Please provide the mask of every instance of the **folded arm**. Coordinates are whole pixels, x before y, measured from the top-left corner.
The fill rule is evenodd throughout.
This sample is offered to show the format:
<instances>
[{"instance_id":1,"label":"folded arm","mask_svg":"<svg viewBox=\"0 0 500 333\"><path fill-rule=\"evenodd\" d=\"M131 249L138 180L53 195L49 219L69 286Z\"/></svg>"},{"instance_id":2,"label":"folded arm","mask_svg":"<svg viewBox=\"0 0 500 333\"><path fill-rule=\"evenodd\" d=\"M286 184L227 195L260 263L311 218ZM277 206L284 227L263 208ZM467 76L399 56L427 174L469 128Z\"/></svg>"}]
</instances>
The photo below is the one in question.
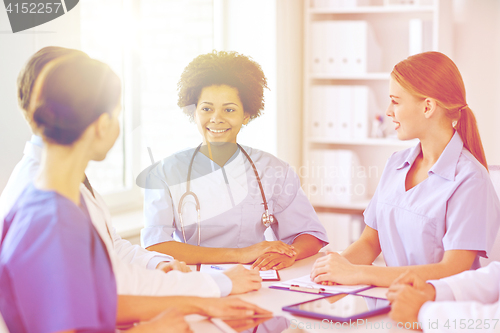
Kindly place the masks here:
<instances>
[{"instance_id":1,"label":"folded arm","mask_svg":"<svg viewBox=\"0 0 500 333\"><path fill-rule=\"evenodd\" d=\"M174 241L163 242L165 243L154 244L146 249L163 253L167 253L177 259L190 264L227 263L251 263L264 253L273 252L284 254L288 256L295 256L294 248L280 241L263 241L248 247L242 248L216 248L197 246Z\"/></svg>"}]
</instances>

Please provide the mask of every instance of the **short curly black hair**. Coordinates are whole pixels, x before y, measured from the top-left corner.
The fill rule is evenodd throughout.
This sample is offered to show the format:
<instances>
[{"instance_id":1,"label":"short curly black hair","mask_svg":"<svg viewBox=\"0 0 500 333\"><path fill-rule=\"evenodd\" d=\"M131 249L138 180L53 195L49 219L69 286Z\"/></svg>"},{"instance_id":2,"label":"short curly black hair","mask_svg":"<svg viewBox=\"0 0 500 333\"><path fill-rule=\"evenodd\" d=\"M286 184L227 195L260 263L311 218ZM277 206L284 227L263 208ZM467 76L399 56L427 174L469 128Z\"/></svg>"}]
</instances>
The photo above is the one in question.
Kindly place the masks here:
<instances>
[{"instance_id":1,"label":"short curly black hair","mask_svg":"<svg viewBox=\"0 0 500 333\"><path fill-rule=\"evenodd\" d=\"M259 64L252 60L251 58L233 51L228 52L215 50L210 53L199 55L188 64L184 70L178 83L178 105L192 120L194 115L194 109L186 106L196 105L203 88L215 85L227 85L237 89L243 105L244 112L250 115L250 120L254 119L260 116L261 112L264 108L264 88L269 89L267 85L267 80Z\"/></svg>"}]
</instances>

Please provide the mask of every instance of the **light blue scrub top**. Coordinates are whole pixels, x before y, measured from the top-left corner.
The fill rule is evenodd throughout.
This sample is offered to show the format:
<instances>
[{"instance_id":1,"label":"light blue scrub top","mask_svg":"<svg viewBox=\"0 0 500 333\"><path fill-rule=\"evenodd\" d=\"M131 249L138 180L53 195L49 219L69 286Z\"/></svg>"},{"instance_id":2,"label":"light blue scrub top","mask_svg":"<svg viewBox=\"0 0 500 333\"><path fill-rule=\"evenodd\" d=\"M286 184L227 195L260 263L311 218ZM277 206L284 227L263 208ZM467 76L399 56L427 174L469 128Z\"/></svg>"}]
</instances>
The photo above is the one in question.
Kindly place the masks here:
<instances>
[{"instance_id":1,"label":"light blue scrub top","mask_svg":"<svg viewBox=\"0 0 500 333\"><path fill-rule=\"evenodd\" d=\"M191 174L191 189L198 197L201 209L201 246L212 247L243 248L265 240L264 233L266 229L261 220L264 209L261 193L251 164L238 149L222 168L200 152L196 154ZM255 164L262 182L270 213L276 218L277 223L272 224L272 229L278 240L291 244L296 237L302 234L311 234L326 244L328 242L325 230L301 187L299 178L288 164L268 153L247 147L243 147ZM195 149L191 149L173 155L161 161L149 174L145 192L145 228L141 231L143 246L147 247L174 239L183 241L178 210L178 206L181 196L185 193L188 168ZM182 212L187 242L196 246L198 241L197 217L193 196L188 196L184 201Z\"/></svg>"},{"instance_id":2,"label":"light blue scrub top","mask_svg":"<svg viewBox=\"0 0 500 333\"><path fill-rule=\"evenodd\" d=\"M486 257L491 249L500 225L500 204L487 171L464 146L459 134L455 133L436 163L428 172L428 178L409 190L405 191L405 182L408 171L421 151L420 142L416 147L394 153L388 160L375 194L364 213L365 223L377 231L383 256L388 266L402 266L438 263L442 260L445 250L477 250L478 254L471 268L475 269L479 267L479 256Z\"/></svg>"},{"instance_id":3,"label":"light blue scrub top","mask_svg":"<svg viewBox=\"0 0 500 333\"><path fill-rule=\"evenodd\" d=\"M82 209L68 199L55 192L38 190L30 183L21 195L5 219L0 245L0 311L10 332L54 332L74 329L80 332L114 332L116 320L117 302L116 284L106 249L92 223L82 198Z\"/></svg>"}]
</instances>

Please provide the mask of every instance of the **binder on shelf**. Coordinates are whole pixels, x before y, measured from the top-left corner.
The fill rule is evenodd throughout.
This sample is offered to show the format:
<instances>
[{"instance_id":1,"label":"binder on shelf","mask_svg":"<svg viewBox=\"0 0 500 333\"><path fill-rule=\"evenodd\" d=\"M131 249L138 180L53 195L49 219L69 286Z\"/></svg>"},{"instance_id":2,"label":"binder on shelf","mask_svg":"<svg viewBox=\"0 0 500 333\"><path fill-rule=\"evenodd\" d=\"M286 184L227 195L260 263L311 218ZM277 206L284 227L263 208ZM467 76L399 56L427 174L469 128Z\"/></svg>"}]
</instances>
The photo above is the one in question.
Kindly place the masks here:
<instances>
[{"instance_id":1,"label":"binder on shelf","mask_svg":"<svg viewBox=\"0 0 500 333\"><path fill-rule=\"evenodd\" d=\"M363 57L365 61L364 65L359 68L359 73L378 72L381 70L382 58L382 50L375 36L375 32L372 27L367 21L363 28L366 33L366 48L363 52Z\"/></svg>"},{"instance_id":2,"label":"binder on shelf","mask_svg":"<svg viewBox=\"0 0 500 333\"><path fill-rule=\"evenodd\" d=\"M353 41L349 51L348 61L347 72L352 73L367 73L367 58L368 36L368 23L365 21L346 21L345 25L351 40ZM372 56L370 53L370 57Z\"/></svg>"},{"instance_id":3,"label":"binder on shelf","mask_svg":"<svg viewBox=\"0 0 500 333\"><path fill-rule=\"evenodd\" d=\"M384 6L394 6L409 5L416 6L420 5L420 0L384 0Z\"/></svg>"},{"instance_id":4,"label":"binder on shelf","mask_svg":"<svg viewBox=\"0 0 500 333\"><path fill-rule=\"evenodd\" d=\"M431 20L422 20L422 52L430 51L434 50L433 45L433 21Z\"/></svg>"},{"instance_id":5,"label":"binder on shelf","mask_svg":"<svg viewBox=\"0 0 500 333\"><path fill-rule=\"evenodd\" d=\"M336 176L338 175L337 168L337 156L334 150L324 150L322 159L324 164L325 170L324 174L320 172L320 177L321 177L319 182L320 186L321 200L323 206L329 206L338 202L337 197L338 193Z\"/></svg>"},{"instance_id":6,"label":"binder on shelf","mask_svg":"<svg viewBox=\"0 0 500 333\"><path fill-rule=\"evenodd\" d=\"M364 220L364 216L362 215L350 215L351 219L350 218L349 229L349 238L351 243L357 241L360 237L364 229L365 225Z\"/></svg>"},{"instance_id":7,"label":"binder on shelf","mask_svg":"<svg viewBox=\"0 0 500 333\"><path fill-rule=\"evenodd\" d=\"M329 8L338 8L343 6L343 4L344 0L326 0L326 6Z\"/></svg>"},{"instance_id":8,"label":"binder on shelf","mask_svg":"<svg viewBox=\"0 0 500 333\"><path fill-rule=\"evenodd\" d=\"M341 48L338 46L341 45L341 40L342 36L340 36L339 31L339 23L332 21L326 21L325 24L325 31L326 35L325 46L325 73L333 74L339 72L341 64Z\"/></svg>"},{"instance_id":9,"label":"binder on shelf","mask_svg":"<svg viewBox=\"0 0 500 333\"><path fill-rule=\"evenodd\" d=\"M356 21L343 20L341 21L316 21L311 24L311 45L312 63L311 70L313 74L364 74L368 72L376 72L380 71L381 57L381 50L376 40L373 30L367 21L358 20Z\"/></svg>"},{"instance_id":10,"label":"binder on shelf","mask_svg":"<svg viewBox=\"0 0 500 333\"><path fill-rule=\"evenodd\" d=\"M369 136L369 122L372 116L369 110L376 108L376 105L373 93L368 86L326 85L313 85L310 90L309 130L311 138L329 139L333 141L337 140L344 141L353 139L358 140L366 140Z\"/></svg>"},{"instance_id":11,"label":"binder on shelf","mask_svg":"<svg viewBox=\"0 0 500 333\"><path fill-rule=\"evenodd\" d=\"M409 19L409 56L423 52L423 24L422 19Z\"/></svg>"},{"instance_id":12,"label":"binder on shelf","mask_svg":"<svg viewBox=\"0 0 500 333\"><path fill-rule=\"evenodd\" d=\"M313 8L322 8L327 7L328 3L329 0L311 0L311 4Z\"/></svg>"},{"instance_id":13,"label":"binder on shelf","mask_svg":"<svg viewBox=\"0 0 500 333\"><path fill-rule=\"evenodd\" d=\"M309 155L309 176L307 177L308 189L308 193L310 200L313 205L327 207L336 206L362 200L366 198L366 180L363 174L361 178L356 174L360 168L359 160L355 152L348 150L312 150Z\"/></svg>"},{"instance_id":14,"label":"binder on shelf","mask_svg":"<svg viewBox=\"0 0 500 333\"><path fill-rule=\"evenodd\" d=\"M342 203L348 203L352 200L351 196L353 191L352 188L354 181L352 171L353 166L354 168L354 152L349 150L337 150L334 152L336 159L336 168L337 173L334 178L330 178L329 181L334 183L335 189L335 202Z\"/></svg>"},{"instance_id":15,"label":"binder on shelf","mask_svg":"<svg viewBox=\"0 0 500 333\"><path fill-rule=\"evenodd\" d=\"M351 231L352 229L350 225L351 224L352 216L348 214L326 213L317 213L320 221L326 230L329 243L328 249L331 251L342 251L346 249L352 242Z\"/></svg>"},{"instance_id":16,"label":"binder on shelf","mask_svg":"<svg viewBox=\"0 0 500 333\"><path fill-rule=\"evenodd\" d=\"M325 47L325 28L326 22L320 21L315 22L311 23L311 72L317 74L325 73L325 52L326 54Z\"/></svg>"},{"instance_id":17,"label":"binder on shelf","mask_svg":"<svg viewBox=\"0 0 500 333\"><path fill-rule=\"evenodd\" d=\"M360 6L366 6L370 4L370 0L312 0L312 7L317 8L350 8Z\"/></svg>"},{"instance_id":18,"label":"binder on shelf","mask_svg":"<svg viewBox=\"0 0 500 333\"><path fill-rule=\"evenodd\" d=\"M322 206L323 201L320 190L321 173L321 169L326 167L324 163L322 151L320 150L311 150L308 155L308 160L306 164L307 168L307 173L305 178L307 186L305 191L308 196L312 205Z\"/></svg>"},{"instance_id":19,"label":"binder on shelf","mask_svg":"<svg viewBox=\"0 0 500 333\"><path fill-rule=\"evenodd\" d=\"M342 6L346 8L349 8L362 6L366 6L370 5L370 1L368 0L342 0Z\"/></svg>"},{"instance_id":20,"label":"binder on shelf","mask_svg":"<svg viewBox=\"0 0 500 333\"><path fill-rule=\"evenodd\" d=\"M350 32L348 28L348 21L336 21L332 22L337 26L336 30L338 35L336 48L336 52L339 63L338 68L337 66L338 71L333 74L349 74L349 63L350 59L351 49L354 43L350 36Z\"/></svg>"},{"instance_id":21,"label":"binder on shelf","mask_svg":"<svg viewBox=\"0 0 500 333\"><path fill-rule=\"evenodd\" d=\"M309 121L310 121L309 126L310 136L315 137L322 138L326 136L326 127L327 125L325 121L326 114L325 107L326 109L325 96L325 87L320 85L316 85L311 87L310 94L310 105L311 109L309 113L310 114Z\"/></svg>"},{"instance_id":22,"label":"binder on shelf","mask_svg":"<svg viewBox=\"0 0 500 333\"><path fill-rule=\"evenodd\" d=\"M335 112L335 116L338 125L336 129L335 137L341 140L347 140L351 139L352 113L353 115L352 94L353 88L350 86L334 86L332 90L335 90L336 102Z\"/></svg>"},{"instance_id":23,"label":"binder on shelf","mask_svg":"<svg viewBox=\"0 0 500 333\"><path fill-rule=\"evenodd\" d=\"M369 101L371 94L368 86L353 86L352 89L351 101L352 105L352 115L351 138L358 140L364 140L368 138L368 131L369 109Z\"/></svg>"},{"instance_id":24,"label":"binder on shelf","mask_svg":"<svg viewBox=\"0 0 500 333\"><path fill-rule=\"evenodd\" d=\"M338 112L338 101L339 97L338 95L338 91L335 86L324 86L324 91L323 89L325 107L324 115L325 129L324 136L325 138L334 139L338 138L339 123Z\"/></svg>"}]
</instances>

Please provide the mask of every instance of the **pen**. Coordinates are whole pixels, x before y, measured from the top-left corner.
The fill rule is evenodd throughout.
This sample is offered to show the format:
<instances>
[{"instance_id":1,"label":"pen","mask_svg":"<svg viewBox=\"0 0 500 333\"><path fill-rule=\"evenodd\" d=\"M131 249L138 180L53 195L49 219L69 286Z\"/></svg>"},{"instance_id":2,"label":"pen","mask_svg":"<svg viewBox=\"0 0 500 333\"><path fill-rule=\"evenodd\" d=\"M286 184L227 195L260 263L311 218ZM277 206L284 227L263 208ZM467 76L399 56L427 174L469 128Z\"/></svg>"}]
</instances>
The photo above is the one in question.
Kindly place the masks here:
<instances>
[{"instance_id":1,"label":"pen","mask_svg":"<svg viewBox=\"0 0 500 333\"><path fill-rule=\"evenodd\" d=\"M299 285L291 285L289 288L289 290L300 291L310 293L314 293L318 294L327 291L323 288L304 287L300 287Z\"/></svg>"},{"instance_id":2,"label":"pen","mask_svg":"<svg viewBox=\"0 0 500 333\"><path fill-rule=\"evenodd\" d=\"M218 270L224 270L224 268L220 267L221 266L211 265L210 268Z\"/></svg>"}]
</instances>

